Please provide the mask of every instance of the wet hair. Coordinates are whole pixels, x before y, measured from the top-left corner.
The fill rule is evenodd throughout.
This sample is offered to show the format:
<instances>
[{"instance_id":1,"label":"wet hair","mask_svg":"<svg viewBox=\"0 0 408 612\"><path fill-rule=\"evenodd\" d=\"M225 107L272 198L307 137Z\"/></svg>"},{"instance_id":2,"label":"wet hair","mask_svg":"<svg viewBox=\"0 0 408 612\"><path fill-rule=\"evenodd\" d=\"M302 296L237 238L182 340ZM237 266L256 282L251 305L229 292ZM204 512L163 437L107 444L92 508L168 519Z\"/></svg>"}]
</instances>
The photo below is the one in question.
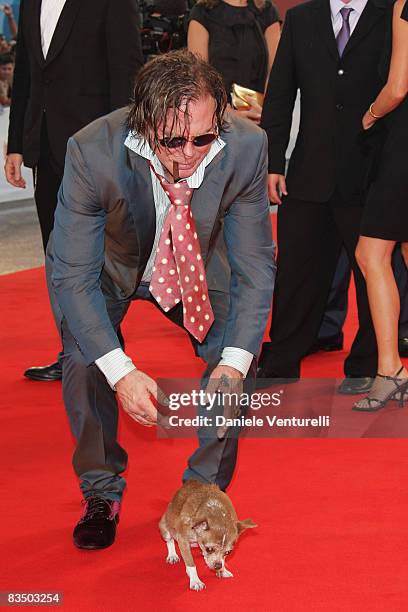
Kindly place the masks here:
<instances>
[{"instance_id":1,"label":"wet hair","mask_svg":"<svg viewBox=\"0 0 408 612\"><path fill-rule=\"evenodd\" d=\"M145 64L137 76L128 118L128 128L134 134L140 135L147 140L154 151L159 145L159 141L164 135L158 131L166 124L169 116L173 118L169 138L173 135L176 126L181 115L184 119L185 131L188 131L190 117L188 111L189 104L207 96L211 97L215 101L214 127L218 132L224 127L224 115L227 103L227 98L221 75L212 66L186 49L182 49L157 56Z\"/></svg>"}]
</instances>

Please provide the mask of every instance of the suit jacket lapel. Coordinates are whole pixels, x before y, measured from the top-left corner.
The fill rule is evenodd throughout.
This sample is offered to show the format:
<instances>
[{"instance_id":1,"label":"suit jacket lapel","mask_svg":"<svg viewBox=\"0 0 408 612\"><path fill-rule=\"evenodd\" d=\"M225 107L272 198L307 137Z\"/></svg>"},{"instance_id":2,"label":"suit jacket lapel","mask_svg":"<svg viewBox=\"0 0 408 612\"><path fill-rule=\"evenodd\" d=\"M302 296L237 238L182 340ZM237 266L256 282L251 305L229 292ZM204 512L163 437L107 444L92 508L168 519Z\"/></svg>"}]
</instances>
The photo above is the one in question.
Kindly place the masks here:
<instances>
[{"instance_id":1,"label":"suit jacket lapel","mask_svg":"<svg viewBox=\"0 0 408 612\"><path fill-rule=\"evenodd\" d=\"M48 64L53 61L62 49L70 33L82 2L82 0L66 0L66 2L59 19L46 57L45 64Z\"/></svg>"},{"instance_id":2,"label":"suit jacket lapel","mask_svg":"<svg viewBox=\"0 0 408 612\"><path fill-rule=\"evenodd\" d=\"M35 25L32 29L33 41L33 51L40 65L43 66L45 61L42 49L41 34L41 25L40 21L41 17L41 10L42 0L33 0L32 5L31 4L33 13L29 16L28 21L29 24L31 16L31 23ZM29 7L30 3L25 6Z\"/></svg>"},{"instance_id":3,"label":"suit jacket lapel","mask_svg":"<svg viewBox=\"0 0 408 612\"><path fill-rule=\"evenodd\" d=\"M136 233L138 237L141 258L139 264L139 269L143 271L148 261L154 240L156 227L156 215L153 192L150 170L148 161L126 147L127 162L126 171L128 175L125 181L128 203L134 220ZM123 142L126 136L124 135Z\"/></svg>"},{"instance_id":4,"label":"suit jacket lapel","mask_svg":"<svg viewBox=\"0 0 408 612\"><path fill-rule=\"evenodd\" d=\"M339 55L333 29L331 17L330 3L329 0L324 0L315 3L314 6L316 14L316 22L319 33L333 58L337 60L339 59Z\"/></svg>"},{"instance_id":5,"label":"suit jacket lapel","mask_svg":"<svg viewBox=\"0 0 408 612\"><path fill-rule=\"evenodd\" d=\"M368 0L367 4L360 17L356 27L351 36L343 52L343 58L353 49L358 45L361 40L367 35L378 20L384 16L384 11L387 7L387 5L379 0L378 1Z\"/></svg>"},{"instance_id":6,"label":"suit jacket lapel","mask_svg":"<svg viewBox=\"0 0 408 612\"><path fill-rule=\"evenodd\" d=\"M223 159L225 155L225 146L207 167L205 173L203 181L200 187L194 191L191 203L191 208L197 229L203 259L206 260L213 230L219 212L221 199L225 189L225 180L223 170Z\"/></svg>"}]
</instances>

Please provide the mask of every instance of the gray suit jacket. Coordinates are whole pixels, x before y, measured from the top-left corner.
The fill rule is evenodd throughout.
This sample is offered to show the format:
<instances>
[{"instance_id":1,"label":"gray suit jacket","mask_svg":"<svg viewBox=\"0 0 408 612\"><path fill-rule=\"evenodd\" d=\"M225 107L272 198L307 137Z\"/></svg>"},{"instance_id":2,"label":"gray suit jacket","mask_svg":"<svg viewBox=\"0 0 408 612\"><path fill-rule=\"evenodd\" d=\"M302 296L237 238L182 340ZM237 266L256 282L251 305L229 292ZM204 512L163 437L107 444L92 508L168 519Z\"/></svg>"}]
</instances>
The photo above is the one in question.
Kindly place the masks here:
<instances>
[{"instance_id":1,"label":"gray suit jacket","mask_svg":"<svg viewBox=\"0 0 408 612\"><path fill-rule=\"evenodd\" d=\"M48 251L52 267L52 282L57 300L71 332L88 364L120 345L108 315L106 300L126 301L136 292L152 249L155 233L155 208L148 162L125 147L127 110L124 108L98 119L72 137L68 143L64 175L55 216L55 224ZM191 204L206 270L209 289L225 293L230 302L224 335L220 340L220 347L229 346L242 348L254 354L258 354L270 308L275 274L274 244L272 238L266 183L267 165L267 140L263 131L244 120L229 117L226 129L220 136L227 144L206 169L202 185L194 192Z\"/></svg>"}]
</instances>

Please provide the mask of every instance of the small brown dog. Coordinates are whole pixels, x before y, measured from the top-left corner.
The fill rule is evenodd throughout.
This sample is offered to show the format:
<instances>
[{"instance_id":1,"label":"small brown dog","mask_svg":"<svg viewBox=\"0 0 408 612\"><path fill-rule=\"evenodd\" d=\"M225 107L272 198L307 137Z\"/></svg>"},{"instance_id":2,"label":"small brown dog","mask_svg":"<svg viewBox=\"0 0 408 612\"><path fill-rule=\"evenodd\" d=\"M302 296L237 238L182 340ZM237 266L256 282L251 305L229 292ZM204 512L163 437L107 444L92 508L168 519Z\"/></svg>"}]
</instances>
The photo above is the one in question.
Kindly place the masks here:
<instances>
[{"instance_id":1,"label":"small brown dog","mask_svg":"<svg viewBox=\"0 0 408 612\"><path fill-rule=\"evenodd\" d=\"M231 553L239 535L247 528L257 527L255 523L250 519L238 521L235 510L228 496L215 485L206 484L193 480L188 480L175 494L159 524L161 534L167 545L168 552L167 563L174 564L180 561L175 549L175 541L177 541L190 581L190 588L197 591L202 590L205 586L198 576L191 552L190 547L196 545L200 547L206 563L209 568L215 570L218 577L225 578L234 577L225 566L225 556Z\"/></svg>"}]
</instances>

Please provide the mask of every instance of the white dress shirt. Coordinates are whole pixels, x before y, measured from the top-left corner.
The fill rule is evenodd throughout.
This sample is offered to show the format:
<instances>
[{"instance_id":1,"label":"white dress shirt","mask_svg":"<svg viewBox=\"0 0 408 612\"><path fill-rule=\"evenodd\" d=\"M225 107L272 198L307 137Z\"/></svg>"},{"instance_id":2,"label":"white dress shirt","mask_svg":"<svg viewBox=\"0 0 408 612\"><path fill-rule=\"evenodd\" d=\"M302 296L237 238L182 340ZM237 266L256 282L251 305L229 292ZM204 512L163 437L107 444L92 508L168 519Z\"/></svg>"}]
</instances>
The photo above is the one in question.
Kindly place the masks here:
<instances>
[{"instance_id":1,"label":"white dress shirt","mask_svg":"<svg viewBox=\"0 0 408 612\"><path fill-rule=\"evenodd\" d=\"M350 35L352 34L366 5L368 0L351 0L350 2L346 3L341 0L330 0L331 15L333 28L335 37L337 36L343 24L343 19L340 12L343 7L352 8L349 18L350 30Z\"/></svg>"},{"instance_id":2,"label":"white dress shirt","mask_svg":"<svg viewBox=\"0 0 408 612\"><path fill-rule=\"evenodd\" d=\"M41 9L40 25L41 27L41 41L44 58L46 58L56 27L65 4L67 0L42 0Z\"/></svg>"},{"instance_id":3,"label":"white dress shirt","mask_svg":"<svg viewBox=\"0 0 408 612\"><path fill-rule=\"evenodd\" d=\"M148 283L151 279L156 252L161 232L170 202L154 172L150 170L156 214L156 232L153 247L141 281ZM124 353L122 349L118 348L97 359L95 363L103 373L111 387L114 388L116 383L123 377L136 368L131 359ZM220 364L235 368L246 377L254 355L243 349L236 347L224 347ZM205 169L226 144L219 137L212 145L206 156L192 175L186 179L188 186L194 189L199 188L204 178ZM158 174L163 175L163 168L159 160L145 140L129 134L125 142L126 146L139 155L149 160Z\"/></svg>"}]
</instances>

